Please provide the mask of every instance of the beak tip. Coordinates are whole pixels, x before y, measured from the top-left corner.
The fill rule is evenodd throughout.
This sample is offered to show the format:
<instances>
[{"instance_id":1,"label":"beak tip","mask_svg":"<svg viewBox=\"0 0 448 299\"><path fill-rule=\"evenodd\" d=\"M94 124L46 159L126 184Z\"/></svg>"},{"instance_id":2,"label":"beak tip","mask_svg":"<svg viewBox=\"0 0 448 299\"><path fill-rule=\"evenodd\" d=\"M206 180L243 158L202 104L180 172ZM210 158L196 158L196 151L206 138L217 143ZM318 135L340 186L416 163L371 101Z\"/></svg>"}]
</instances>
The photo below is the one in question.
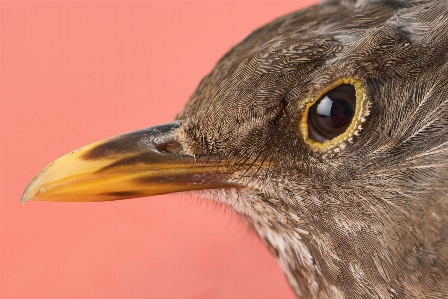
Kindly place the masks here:
<instances>
[{"instance_id":1,"label":"beak tip","mask_svg":"<svg viewBox=\"0 0 448 299\"><path fill-rule=\"evenodd\" d=\"M33 197L31 196L30 195L28 191L28 187L23 194L21 200L22 204L25 205L28 201L32 200Z\"/></svg>"},{"instance_id":2,"label":"beak tip","mask_svg":"<svg viewBox=\"0 0 448 299\"><path fill-rule=\"evenodd\" d=\"M35 177L29 184L26 188L22 196L21 201L23 205L27 203L29 201L34 199L36 195L40 192L39 188L37 188L36 189L38 182L36 182L36 180L37 177ZM42 188L42 187L40 188L41 190Z\"/></svg>"}]
</instances>

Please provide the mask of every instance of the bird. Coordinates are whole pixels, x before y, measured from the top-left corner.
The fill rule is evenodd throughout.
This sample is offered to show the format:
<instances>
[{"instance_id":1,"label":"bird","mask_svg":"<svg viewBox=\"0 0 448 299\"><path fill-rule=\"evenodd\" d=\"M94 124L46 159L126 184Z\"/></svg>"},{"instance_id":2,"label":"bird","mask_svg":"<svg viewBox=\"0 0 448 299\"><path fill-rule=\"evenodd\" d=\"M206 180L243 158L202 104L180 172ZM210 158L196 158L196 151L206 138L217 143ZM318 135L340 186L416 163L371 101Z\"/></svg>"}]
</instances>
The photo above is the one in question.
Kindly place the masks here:
<instances>
[{"instance_id":1,"label":"bird","mask_svg":"<svg viewBox=\"0 0 448 299\"><path fill-rule=\"evenodd\" d=\"M81 201L109 201L176 192L191 192L206 200L221 202L233 209L258 236L278 261L296 295L301 299L378 298L448 298L448 2L444 0L325 0L315 5L279 18L255 31L221 58L214 69L200 82L197 89L173 122L116 136L81 148L60 158L42 170L26 188L22 200Z\"/></svg>"}]
</instances>

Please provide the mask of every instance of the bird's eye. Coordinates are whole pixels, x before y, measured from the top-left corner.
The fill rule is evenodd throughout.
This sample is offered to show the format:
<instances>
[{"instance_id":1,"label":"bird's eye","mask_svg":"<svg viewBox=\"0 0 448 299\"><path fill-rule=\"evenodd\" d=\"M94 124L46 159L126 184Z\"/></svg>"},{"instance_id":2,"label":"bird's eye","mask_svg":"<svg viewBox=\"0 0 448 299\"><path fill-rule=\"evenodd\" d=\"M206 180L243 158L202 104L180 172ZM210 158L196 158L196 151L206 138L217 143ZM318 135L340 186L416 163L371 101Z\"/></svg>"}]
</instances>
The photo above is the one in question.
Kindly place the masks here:
<instances>
[{"instance_id":1,"label":"bird's eye","mask_svg":"<svg viewBox=\"0 0 448 299\"><path fill-rule=\"evenodd\" d=\"M359 131L362 123L368 114L368 102L366 98L365 90L359 80L352 78L341 78L331 84L325 89L316 98L303 100L306 105L302 115L300 126L306 143L310 145L313 149L324 150L334 149L336 152L341 148L344 141L351 141L353 135Z\"/></svg>"},{"instance_id":2,"label":"bird's eye","mask_svg":"<svg viewBox=\"0 0 448 299\"><path fill-rule=\"evenodd\" d=\"M308 124L310 137L311 137L317 141L326 141L338 136L344 132L350 124L354 115L356 107L356 92L353 85L345 84L331 90L320 98L317 102L310 107L308 115Z\"/></svg>"}]
</instances>

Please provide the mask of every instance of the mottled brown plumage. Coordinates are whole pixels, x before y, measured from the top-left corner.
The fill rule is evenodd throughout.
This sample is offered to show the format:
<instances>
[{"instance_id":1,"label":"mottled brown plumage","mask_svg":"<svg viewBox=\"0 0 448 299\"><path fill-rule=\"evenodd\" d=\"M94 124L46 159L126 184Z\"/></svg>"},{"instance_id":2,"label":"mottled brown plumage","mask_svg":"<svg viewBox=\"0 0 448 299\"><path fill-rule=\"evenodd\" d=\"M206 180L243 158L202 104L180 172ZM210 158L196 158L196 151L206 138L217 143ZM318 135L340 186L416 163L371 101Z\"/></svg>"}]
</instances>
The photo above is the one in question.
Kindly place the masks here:
<instances>
[{"instance_id":1,"label":"mottled brown plumage","mask_svg":"<svg viewBox=\"0 0 448 299\"><path fill-rule=\"evenodd\" d=\"M228 204L254 229L278 260L295 292L303 299L374 298L448 298L448 1L405 0L399 1L330 0L281 18L256 31L222 58L216 67L200 84L175 123L136 132L88 146L58 160L41 172L26 190L23 200L110 200L188 190L211 189L198 191L200 196ZM330 146L324 141L319 148L307 141L306 123L307 104L342 77L362 84L363 110L354 116L359 119L345 139Z\"/></svg>"},{"instance_id":2,"label":"mottled brown plumage","mask_svg":"<svg viewBox=\"0 0 448 299\"><path fill-rule=\"evenodd\" d=\"M234 161L254 160L275 162L276 166L236 170L233 176L247 184L248 189L210 191L206 196L216 198L234 208L259 235L279 261L297 295L301 298L448 298L448 1L327 1L316 6L285 16L257 30L223 57L213 71L205 78L177 118L185 121L179 133L190 154L216 154ZM314 96L334 80L342 77L355 77L365 83L370 104L370 113L357 136L339 152L328 156L310 149L298 129L302 110L300 99Z\"/></svg>"}]
</instances>

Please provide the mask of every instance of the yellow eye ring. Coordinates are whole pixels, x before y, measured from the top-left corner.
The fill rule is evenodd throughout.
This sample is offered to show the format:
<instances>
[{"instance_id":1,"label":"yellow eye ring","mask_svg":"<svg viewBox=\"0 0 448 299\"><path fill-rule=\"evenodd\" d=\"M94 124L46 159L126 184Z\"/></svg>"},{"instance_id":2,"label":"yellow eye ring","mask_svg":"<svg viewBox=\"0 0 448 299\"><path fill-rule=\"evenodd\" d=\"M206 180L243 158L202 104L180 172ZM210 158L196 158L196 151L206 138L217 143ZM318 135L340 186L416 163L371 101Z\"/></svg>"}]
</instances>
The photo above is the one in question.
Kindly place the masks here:
<instances>
[{"instance_id":1,"label":"yellow eye ring","mask_svg":"<svg viewBox=\"0 0 448 299\"><path fill-rule=\"evenodd\" d=\"M365 117L369 115L369 100L368 102L366 91L361 81L351 77L347 77L345 78L341 78L333 82L314 98L307 98L302 101L302 106L305 106L300 121L300 129L304 138L305 143L309 145L314 150L325 152L338 152L345 147L347 142L352 142L353 136L358 134L361 129L361 124L365 121ZM315 104L322 99L322 97L334 89L339 87L342 85L351 85L354 87L356 98L356 103L351 121L343 133L331 139L324 141L318 141L314 139L310 133L310 125L309 118L310 108Z\"/></svg>"}]
</instances>

